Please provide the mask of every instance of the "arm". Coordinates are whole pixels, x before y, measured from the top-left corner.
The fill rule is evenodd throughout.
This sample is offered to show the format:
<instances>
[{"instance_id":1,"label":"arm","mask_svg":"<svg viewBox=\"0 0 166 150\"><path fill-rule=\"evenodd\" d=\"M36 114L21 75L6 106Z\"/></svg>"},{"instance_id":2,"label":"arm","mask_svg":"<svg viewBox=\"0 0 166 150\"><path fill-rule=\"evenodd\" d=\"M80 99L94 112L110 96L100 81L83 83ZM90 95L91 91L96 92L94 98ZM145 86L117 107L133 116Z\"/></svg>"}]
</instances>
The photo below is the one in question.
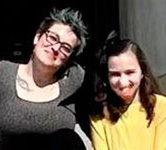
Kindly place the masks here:
<instances>
[{"instance_id":1,"label":"arm","mask_svg":"<svg viewBox=\"0 0 166 150\"><path fill-rule=\"evenodd\" d=\"M156 127L155 136L154 150L166 150L166 113L165 116Z\"/></svg>"},{"instance_id":2,"label":"arm","mask_svg":"<svg viewBox=\"0 0 166 150\"><path fill-rule=\"evenodd\" d=\"M90 140L86 134L84 133L79 124L76 124L75 127L75 129L74 129L76 133L80 136L86 148L86 150L92 150L92 145Z\"/></svg>"},{"instance_id":3,"label":"arm","mask_svg":"<svg viewBox=\"0 0 166 150\"><path fill-rule=\"evenodd\" d=\"M155 133L154 146L154 150L166 150L166 98L164 97L162 97L163 99L162 103L158 105L158 109L156 109L156 115L157 117L156 122Z\"/></svg>"},{"instance_id":4,"label":"arm","mask_svg":"<svg viewBox=\"0 0 166 150\"><path fill-rule=\"evenodd\" d=\"M94 150L109 150L106 139L105 134L104 128L101 120L95 120L91 119L91 130L92 140L92 144L94 148Z\"/></svg>"}]
</instances>

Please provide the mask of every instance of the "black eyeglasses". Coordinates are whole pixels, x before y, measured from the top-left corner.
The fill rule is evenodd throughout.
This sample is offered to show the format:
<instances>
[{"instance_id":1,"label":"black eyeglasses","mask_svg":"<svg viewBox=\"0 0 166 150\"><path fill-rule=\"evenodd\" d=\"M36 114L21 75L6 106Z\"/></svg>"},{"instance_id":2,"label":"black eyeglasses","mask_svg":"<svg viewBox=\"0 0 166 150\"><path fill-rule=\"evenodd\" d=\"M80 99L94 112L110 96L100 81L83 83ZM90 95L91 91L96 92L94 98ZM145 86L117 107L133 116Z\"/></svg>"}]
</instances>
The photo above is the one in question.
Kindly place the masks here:
<instances>
[{"instance_id":1,"label":"black eyeglasses","mask_svg":"<svg viewBox=\"0 0 166 150\"><path fill-rule=\"evenodd\" d=\"M45 32L46 37L46 41L51 45L48 46L56 45L54 44L59 44L60 42L60 46L59 50L64 54L68 56L73 52L73 49L71 45L67 43L63 42L61 42L59 36L55 33L48 30Z\"/></svg>"}]
</instances>

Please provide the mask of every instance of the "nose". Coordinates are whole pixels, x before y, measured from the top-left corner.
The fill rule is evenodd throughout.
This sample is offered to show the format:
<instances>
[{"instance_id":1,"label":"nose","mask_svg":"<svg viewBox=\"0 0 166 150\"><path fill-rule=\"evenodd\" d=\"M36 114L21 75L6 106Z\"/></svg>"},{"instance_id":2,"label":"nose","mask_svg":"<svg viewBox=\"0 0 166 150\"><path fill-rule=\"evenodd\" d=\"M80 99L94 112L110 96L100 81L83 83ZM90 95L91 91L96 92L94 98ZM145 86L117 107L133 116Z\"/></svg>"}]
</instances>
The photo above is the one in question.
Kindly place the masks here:
<instances>
[{"instance_id":1,"label":"nose","mask_svg":"<svg viewBox=\"0 0 166 150\"><path fill-rule=\"evenodd\" d=\"M59 43L52 45L53 50L55 51L59 51L59 50L61 46L61 44Z\"/></svg>"},{"instance_id":2,"label":"nose","mask_svg":"<svg viewBox=\"0 0 166 150\"><path fill-rule=\"evenodd\" d=\"M122 74L119 79L119 89L123 90L124 88L128 87L130 83L129 79L126 75Z\"/></svg>"}]
</instances>

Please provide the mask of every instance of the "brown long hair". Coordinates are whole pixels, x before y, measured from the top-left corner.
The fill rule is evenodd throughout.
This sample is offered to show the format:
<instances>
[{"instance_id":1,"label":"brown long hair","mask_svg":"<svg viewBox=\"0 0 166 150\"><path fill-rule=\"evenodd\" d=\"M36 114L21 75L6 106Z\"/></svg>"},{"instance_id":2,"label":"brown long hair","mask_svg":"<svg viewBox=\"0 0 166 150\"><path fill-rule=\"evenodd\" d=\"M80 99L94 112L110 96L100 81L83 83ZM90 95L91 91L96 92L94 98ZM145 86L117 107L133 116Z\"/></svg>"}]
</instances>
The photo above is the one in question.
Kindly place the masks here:
<instances>
[{"instance_id":1,"label":"brown long hair","mask_svg":"<svg viewBox=\"0 0 166 150\"><path fill-rule=\"evenodd\" d=\"M108 81L108 68L107 70L108 64L108 58L112 56L116 56L126 51L130 48L132 51L136 56L138 60L138 62L142 71L143 77L141 81L139 95L140 93L140 102L142 106L145 110L147 115L146 119L149 120L148 126L149 126L155 114L154 112L154 108L156 103L156 98L155 93L161 94L155 78L153 75L151 70L148 64L148 62L144 52L143 52L138 44L129 39L125 39L121 40L117 38L112 38L114 39L109 39L106 43L104 47L105 55L105 62L101 64L100 65L102 70L102 74L98 75L101 77L100 84L103 84L103 86L99 86L105 89L103 90L107 96L106 97L104 101L103 99L101 103L102 105L102 111L100 111L100 116L104 117L109 116L109 118L112 123L116 123L121 116L127 109L129 105L124 103L122 100L111 88ZM96 94L97 96L99 93L97 89ZM101 88L100 91L101 92Z\"/></svg>"}]
</instances>

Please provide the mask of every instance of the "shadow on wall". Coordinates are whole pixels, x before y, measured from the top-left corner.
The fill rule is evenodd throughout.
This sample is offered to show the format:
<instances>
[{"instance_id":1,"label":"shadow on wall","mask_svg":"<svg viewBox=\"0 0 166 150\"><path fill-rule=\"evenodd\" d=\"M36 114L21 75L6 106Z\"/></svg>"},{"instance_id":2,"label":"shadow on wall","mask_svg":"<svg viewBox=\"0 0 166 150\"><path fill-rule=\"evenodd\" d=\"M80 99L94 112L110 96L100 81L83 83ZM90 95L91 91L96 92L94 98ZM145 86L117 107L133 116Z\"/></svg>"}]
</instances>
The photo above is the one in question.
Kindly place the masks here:
<instances>
[{"instance_id":1,"label":"shadow on wall","mask_svg":"<svg viewBox=\"0 0 166 150\"><path fill-rule=\"evenodd\" d=\"M165 74L158 76L157 79L160 87L165 96L166 96L166 72Z\"/></svg>"}]
</instances>

